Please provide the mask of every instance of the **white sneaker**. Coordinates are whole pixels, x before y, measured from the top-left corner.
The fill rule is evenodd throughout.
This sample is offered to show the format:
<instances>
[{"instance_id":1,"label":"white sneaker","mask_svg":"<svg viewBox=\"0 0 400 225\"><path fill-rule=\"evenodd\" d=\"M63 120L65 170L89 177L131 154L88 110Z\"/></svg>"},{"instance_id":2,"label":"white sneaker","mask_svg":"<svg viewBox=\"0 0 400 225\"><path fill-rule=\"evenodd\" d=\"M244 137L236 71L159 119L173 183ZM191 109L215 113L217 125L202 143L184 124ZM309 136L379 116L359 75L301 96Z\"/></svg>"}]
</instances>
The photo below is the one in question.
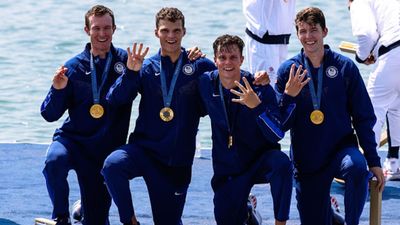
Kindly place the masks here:
<instances>
[{"instance_id":1,"label":"white sneaker","mask_svg":"<svg viewBox=\"0 0 400 225\"><path fill-rule=\"evenodd\" d=\"M260 214L256 209L257 205L257 200L256 196L250 193L247 203L248 214L248 218L245 224L248 225L261 225L262 223L262 218Z\"/></svg>"},{"instance_id":2,"label":"white sneaker","mask_svg":"<svg viewBox=\"0 0 400 225\"><path fill-rule=\"evenodd\" d=\"M399 180L400 178L400 164L399 159L395 158L386 158L384 162L383 169L384 174L386 178L386 180Z\"/></svg>"}]
</instances>

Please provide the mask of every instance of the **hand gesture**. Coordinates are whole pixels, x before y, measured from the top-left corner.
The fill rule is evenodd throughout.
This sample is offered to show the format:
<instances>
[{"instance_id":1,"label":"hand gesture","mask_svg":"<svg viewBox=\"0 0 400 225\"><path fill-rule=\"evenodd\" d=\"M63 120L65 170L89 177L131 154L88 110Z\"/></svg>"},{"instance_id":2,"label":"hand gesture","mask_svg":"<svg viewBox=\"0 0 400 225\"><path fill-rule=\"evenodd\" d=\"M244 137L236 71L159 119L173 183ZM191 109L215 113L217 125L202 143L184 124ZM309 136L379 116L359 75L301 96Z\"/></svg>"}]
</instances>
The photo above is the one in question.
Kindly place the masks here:
<instances>
[{"instance_id":1,"label":"hand gesture","mask_svg":"<svg viewBox=\"0 0 400 225\"><path fill-rule=\"evenodd\" d=\"M290 69L289 79L286 84L284 93L295 98L300 92L305 85L309 82L311 78L306 78L305 80L306 73L307 75L307 70L302 71L302 65L299 66L295 74L295 71L294 73L295 68L295 64L292 64L291 68Z\"/></svg>"},{"instance_id":2,"label":"hand gesture","mask_svg":"<svg viewBox=\"0 0 400 225\"><path fill-rule=\"evenodd\" d=\"M384 173L383 172L382 168L378 167L373 167L369 168L369 169L371 173L372 172L376 178L378 183L378 188L379 192L383 192L385 181Z\"/></svg>"},{"instance_id":3,"label":"hand gesture","mask_svg":"<svg viewBox=\"0 0 400 225\"><path fill-rule=\"evenodd\" d=\"M53 80L53 85L52 83L53 88L58 90L63 89L67 86L68 81L68 77L65 74L68 69L64 66L60 66L62 67L59 67L54 75Z\"/></svg>"},{"instance_id":4,"label":"hand gesture","mask_svg":"<svg viewBox=\"0 0 400 225\"><path fill-rule=\"evenodd\" d=\"M141 69L144 59L144 58L147 54L149 49L147 46L142 54L143 44L142 42L141 44L140 42L138 51L136 51L137 47L137 43L135 43L134 42L132 51L131 53L129 46L127 49L128 54L127 67L131 70L135 71L139 71Z\"/></svg>"},{"instance_id":5,"label":"hand gesture","mask_svg":"<svg viewBox=\"0 0 400 225\"><path fill-rule=\"evenodd\" d=\"M204 58L206 55L202 53L202 51L196 46L193 47L188 49L187 48L188 55L188 59L191 61L193 61L201 57Z\"/></svg>"},{"instance_id":6,"label":"hand gesture","mask_svg":"<svg viewBox=\"0 0 400 225\"><path fill-rule=\"evenodd\" d=\"M270 83L270 79L268 73L265 71L257 71L254 76L255 80L254 79L253 84L257 85L261 85L264 86L269 84Z\"/></svg>"},{"instance_id":7,"label":"hand gesture","mask_svg":"<svg viewBox=\"0 0 400 225\"><path fill-rule=\"evenodd\" d=\"M242 85L237 81L235 81L236 86L240 88L239 89L243 92L239 92L233 89L232 89L229 91L239 97L239 99L237 99L233 98L232 101L233 102L239 103L248 107L252 109L259 105L261 102L261 101L258 96L251 87L249 83L245 77L243 77L243 82L244 80L245 87Z\"/></svg>"},{"instance_id":8,"label":"hand gesture","mask_svg":"<svg viewBox=\"0 0 400 225\"><path fill-rule=\"evenodd\" d=\"M365 62L363 63L366 65L370 65L375 63L376 62L375 58L371 53L367 58Z\"/></svg>"}]
</instances>

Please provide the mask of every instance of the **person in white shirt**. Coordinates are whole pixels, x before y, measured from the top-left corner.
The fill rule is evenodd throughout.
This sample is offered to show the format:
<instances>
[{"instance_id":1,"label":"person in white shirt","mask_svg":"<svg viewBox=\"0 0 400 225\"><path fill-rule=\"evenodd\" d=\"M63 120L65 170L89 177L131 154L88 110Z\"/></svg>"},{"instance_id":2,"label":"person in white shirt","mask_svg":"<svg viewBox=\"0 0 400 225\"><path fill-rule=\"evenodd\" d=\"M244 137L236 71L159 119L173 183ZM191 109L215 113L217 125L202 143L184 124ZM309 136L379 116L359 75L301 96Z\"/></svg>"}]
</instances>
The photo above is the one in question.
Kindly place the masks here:
<instances>
[{"instance_id":1,"label":"person in white shirt","mask_svg":"<svg viewBox=\"0 0 400 225\"><path fill-rule=\"evenodd\" d=\"M245 54L248 65L248 71L254 74L257 71L263 70L267 72L270 77L270 84L274 87L276 80L276 72L280 65L287 58L289 40L293 27L293 22L295 14L295 0L243 0L243 13L246 20Z\"/></svg>"},{"instance_id":2,"label":"person in white shirt","mask_svg":"<svg viewBox=\"0 0 400 225\"><path fill-rule=\"evenodd\" d=\"M367 65L376 64L374 71L370 74L368 82L368 92L372 102L377 120L374 129L377 143L379 143L381 132L387 115L389 132L389 149L387 157L384 163L384 170L387 180L396 179L400 179L399 158L400 134L400 1L394 0L349 0L348 4L351 16L352 32L357 39L359 47L356 53L356 60Z\"/></svg>"}]
</instances>

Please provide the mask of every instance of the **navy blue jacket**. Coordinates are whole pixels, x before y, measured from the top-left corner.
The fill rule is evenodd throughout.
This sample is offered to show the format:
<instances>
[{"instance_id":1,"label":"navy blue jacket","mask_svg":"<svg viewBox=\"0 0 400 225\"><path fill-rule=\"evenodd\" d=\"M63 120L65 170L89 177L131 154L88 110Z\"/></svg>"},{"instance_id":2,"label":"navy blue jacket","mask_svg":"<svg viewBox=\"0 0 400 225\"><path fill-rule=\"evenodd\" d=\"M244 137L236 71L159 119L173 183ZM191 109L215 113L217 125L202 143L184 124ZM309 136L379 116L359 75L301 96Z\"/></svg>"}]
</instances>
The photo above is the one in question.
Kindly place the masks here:
<instances>
[{"instance_id":1,"label":"navy blue jacket","mask_svg":"<svg viewBox=\"0 0 400 225\"><path fill-rule=\"evenodd\" d=\"M106 95L110 87L125 70L127 56L126 51L118 48L111 47L111 51L113 58L108 76L100 95L100 104L105 108L105 113L101 118L97 119L91 117L89 110L93 103L93 99L90 69L90 44L87 44L84 51L66 62L65 66L68 68L66 75L69 79L66 88L59 90L51 88L41 106L41 114L45 120L51 122L60 119L64 113L68 110L68 116L61 127L55 131L53 139L62 142L67 148L71 143L83 150L79 153L102 162L108 154L117 147L126 143L131 110L131 103L127 103L117 108L110 106L106 100ZM98 77L98 86L100 83L100 77L103 72L103 68L99 68L101 63L96 63L96 73ZM95 58L95 62L99 59ZM68 150L73 152L73 149Z\"/></svg>"},{"instance_id":2,"label":"navy blue jacket","mask_svg":"<svg viewBox=\"0 0 400 225\"><path fill-rule=\"evenodd\" d=\"M250 73L241 70L241 75L246 77L250 84L261 100L261 104L253 109L248 108L247 106L231 102L235 95L230 93L227 89L223 88L224 101L227 106L227 111L229 119L230 127L233 138L233 146L228 149L228 144L229 130L219 89L219 83L218 70L216 70L202 75L199 83L203 102L211 120L212 132L212 142L213 140L212 150L213 166L215 175L237 175L247 170L258 158L263 152L273 149L280 149L280 145L276 142L271 142L264 136L259 124L259 116L266 111L279 120L280 114L274 90L270 85L264 86L255 86L251 83L255 80Z\"/></svg>"},{"instance_id":3,"label":"navy blue jacket","mask_svg":"<svg viewBox=\"0 0 400 225\"><path fill-rule=\"evenodd\" d=\"M114 105L125 104L132 102L140 92L141 97L139 105L139 113L134 131L129 138L129 143L133 143L144 148L150 154L166 165L173 166L187 166L192 165L195 149L195 139L197 132L200 117L204 115L198 88L198 77L206 71L215 69L214 63L204 57L192 62L188 60L186 51L182 49L183 59L182 68L176 83L170 108L174 111L174 117L172 121L166 122L162 121L159 115L160 111L164 106L162 95L160 76L160 61L162 61L163 68L170 77L167 77L167 87L169 87L172 75L175 69L175 65L171 62L169 57L162 57L159 53L145 60L140 72L136 72L131 71L119 78L115 84L110 90L108 97L109 102Z\"/></svg>"},{"instance_id":4,"label":"navy blue jacket","mask_svg":"<svg viewBox=\"0 0 400 225\"><path fill-rule=\"evenodd\" d=\"M290 128L291 140L291 148L294 164L300 173L312 173L322 169L329 164L331 157L342 148L347 147L358 147L357 137L364 152L367 162L370 167L375 166L380 166L380 160L376 150L377 145L374 136L373 127L376 121L372 105L361 76L359 70L351 59L330 50L329 46L325 46L325 52L323 62L323 78L321 104L320 109L324 114L325 118L322 124L318 125L314 125L310 120L310 114L314 110L310 93L309 85L306 85L296 98L283 94L288 78L291 64L301 65L305 68L305 55L303 50L297 55L283 63L278 70L278 80L276 86L277 92L282 94L280 104L285 105L292 103L296 103L296 108L294 113L290 120L285 124L286 128ZM313 78L315 81L317 73L316 69L312 69ZM358 137L355 136L354 128ZM312 67L311 62L307 63Z\"/></svg>"}]
</instances>

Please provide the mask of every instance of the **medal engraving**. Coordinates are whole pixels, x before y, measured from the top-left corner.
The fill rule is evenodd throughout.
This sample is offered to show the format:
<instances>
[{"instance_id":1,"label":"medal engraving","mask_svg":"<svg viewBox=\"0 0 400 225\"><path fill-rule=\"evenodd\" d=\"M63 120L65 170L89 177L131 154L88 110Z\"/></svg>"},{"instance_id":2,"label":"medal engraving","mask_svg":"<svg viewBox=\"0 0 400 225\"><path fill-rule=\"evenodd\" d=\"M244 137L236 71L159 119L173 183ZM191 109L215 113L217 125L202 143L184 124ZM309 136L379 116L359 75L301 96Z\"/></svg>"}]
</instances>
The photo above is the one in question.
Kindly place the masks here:
<instances>
[{"instance_id":1,"label":"medal engraving","mask_svg":"<svg viewBox=\"0 0 400 225\"><path fill-rule=\"evenodd\" d=\"M164 120L162 121L167 122L171 121L174 117L174 113L172 109L168 107L165 107L160 110L160 115L159 113L161 120Z\"/></svg>"},{"instance_id":2,"label":"medal engraving","mask_svg":"<svg viewBox=\"0 0 400 225\"><path fill-rule=\"evenodd\" d=\"M313 124L317 125L321 124L324 120L324 115L322 111L318 110L314 110L310 115L310 119Z\"/></svg>"},{"instance_id":3,"label":"medal engraving","mask_svg":"<svg viewBox=\"0 0 400 225\"><path fill-rule=\"evenodd\" d=\"M93 104L90 108L90 114L93 118L97 119L102 117L104 113L104 108L99 104Z\"/></svg>"}]
</instances>

